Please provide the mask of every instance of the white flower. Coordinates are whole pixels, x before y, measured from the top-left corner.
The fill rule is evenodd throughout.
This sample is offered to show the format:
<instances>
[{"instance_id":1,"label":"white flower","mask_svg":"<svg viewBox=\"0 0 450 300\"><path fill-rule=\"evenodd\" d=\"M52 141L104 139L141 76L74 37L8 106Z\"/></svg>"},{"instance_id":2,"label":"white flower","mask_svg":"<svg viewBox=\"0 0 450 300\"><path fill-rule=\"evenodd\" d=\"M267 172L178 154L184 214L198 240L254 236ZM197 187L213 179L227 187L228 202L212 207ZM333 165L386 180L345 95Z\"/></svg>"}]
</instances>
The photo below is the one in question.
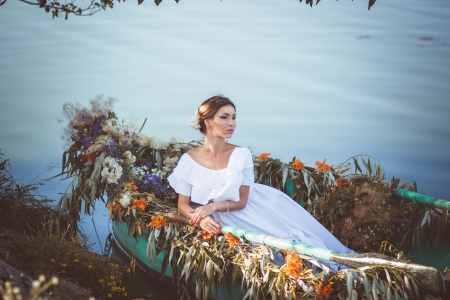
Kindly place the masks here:
<instances>
[{"instance_id":1,"label":"white flower","mask_svg":"<svg viewBox=\"0 0 450 300\"><path fill-rule=\"evenodd\" d=\"M132 167L129 173L132 178L136 180L142 180L146 173L146 169L148 169L144 166L142 167Z\"/></svg>"},{"instance_id":2,"label":"white flower","mask_svg":"<svg viewBox=\"0 0 450 300\"><path fill-rule=\"evenodd\" d=\"M119 201L121 205L125 208L129 206L131 202L131 198L129 194L130 193L125 193Z\"/></svg>"},{"instance_id":3,"label":"white flower","mask_svg":"<svg viewBox=\"0 0 450 300\"><path fill-rule=\"evenodd\" d=\"M107 135L101 135L97 137L96 136L95 142L87 149L87 153L94 153L100 151L107 145L109 145L109 144L111 140L109 136Z\"/></svg>"},{"instance_id":4,"label":"white flower","mask_svg":"<svg viewBox=\"0 0 450 300\"><path fill-rule=\"evenodd\" d=\"M200 114L199 116L198 108L195 112L195 114L189 121L189 126L195 130L201 129L200 128L200 123L199 125L200 118Z\"/></svg>"},{"instance_id":5,"label":"white flower","mask_svg":"<svg viewBox=\"0 0 450 300\"><path fill-rule=\"evenodd\" d=\"M182 147L186 142L185 138L180 134L178 135L172 134L172 136L169 141L169 144L173 145L174 150L176 151L180 151Z\"/></svg>"},{"instance_id":6,"label":"white flower","mask_svg":"<svg viewBox=\"0 0 450 300\"><path fill-rule=\"evenodd\" d=\"M123 169L114 158L108 157L104 159L102 164L103 168L101 172L102 179L107 181L107 183L113 183L117 184L117 180L122 176Z\"/></svg>"},{"instance_id":7,"label":"white flower","mask_svg":"<svg viewBox=\"0 0 450 300\"><path fill-rule=\"evenodd\" d=\"M132 155L130 151L125 151L123 154L123 155L128 162L130 163L134 163L136 161L136 157L133 155Z\"/></svg>"},{"instance_id":8,"label":"white flower","mask_svg":"<svg viewBox=\"0 0 450 300\"><path fill-rule=\"evenodd\" d=\"M150 146L151 140L152 139L148 136L142 133L138 133L140 134L136 137L136 140L137 144L143 147L147 147Z\"/></svg>"},{"instance_id":9,"label":"white flower","mask_svg":"<svg viewBox=\"0 0 450 300\"><path fill-rule=\"evenodd\" d=\"M170 144L176 144L185 143L186 141L182 134L175 135L177 134L172 134L172 135L169 141Z\"/></svg>"},{"instance_id":10,"label":"white flower","mask_svg":"<svg viewBox=\"0 0 450 300\"><path fill-rule=\"evenodd\" d=\"M167 174L165 171L160 170L156 168L150 170L153 172L151 173L161 178Z\"/></svg>"},{"instance_id":11,"label":"white flower","mask_svg":"<svg viewBox=\"0 0 450 300\"><path fill-rule=\"evenodd\" d=\"M178 162L179 158L175 156L176 157L169 158L171 157L166 157L166 158L163 162L164 166L168 168L168 171L176 166L177 162Z\"/></svg>"},{"instance_id":12,"label":"white flower","mask_svg":"<svg viewBox=\"0 0 450 300\"><path fill-rule=\"evenodd\" d=\"M153 136L152 138L151 136L150 147L156 150L162 150L167 148L168 147L168 143L159 137L155 136Z\"/></svg>"}]
</instances>

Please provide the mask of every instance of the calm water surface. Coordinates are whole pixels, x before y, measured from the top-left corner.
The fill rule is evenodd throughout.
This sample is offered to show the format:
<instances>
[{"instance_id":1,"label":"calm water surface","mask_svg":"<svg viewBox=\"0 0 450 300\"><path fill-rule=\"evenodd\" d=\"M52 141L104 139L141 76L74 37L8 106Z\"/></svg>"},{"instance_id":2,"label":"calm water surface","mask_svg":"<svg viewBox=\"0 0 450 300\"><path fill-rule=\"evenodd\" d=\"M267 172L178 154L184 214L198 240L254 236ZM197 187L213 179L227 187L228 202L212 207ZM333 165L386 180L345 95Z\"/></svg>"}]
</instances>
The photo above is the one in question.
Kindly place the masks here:
<instances>
[{"instance_id":1,"label":"calm water surface","mask_svg":"<svg viewBox=\"0 0 450 300\"><path fill-rule=\"evenodd\" d=\"M91 17L69 16L69 20L55 19L37 8L13 0L9 0L0 9L0 147L12 163L16 175L27 182L51 165L60 163L63 143L59 138L61 131L56 122L64 102L79 102L83 104L99 94L119 98L115 108L120 118L139 123L148 118L144 133L169 138L172 133L181 133L188 139L200 139L200 135L186 125L200 101L220 92L234 100L238 108L238 128L231 142L252 148L254 154L268 152L285 162L296 156L309 166L326 157L329 164L337 164L356 154L369 154L382 162L389 177L396 176L408 181L417 180L420 192L450 200L450 2L446 0L415 0L379 1L367 12L367 1L325 1L312 8L293 0L273 1L182 1L178 4L166 0L157 8L150 0L139 6L134 2L116 3L114 9L100 12ZM100 204L94 220L101 240L108 234L107 214ZM56 180L45 184L41 192L56 199L68 183ZM84 229L89 234L93 234L91 217L86 217ZM41 174L35 182L57 173L59 169L55 168Z\"/></svg>"}]
</instances>

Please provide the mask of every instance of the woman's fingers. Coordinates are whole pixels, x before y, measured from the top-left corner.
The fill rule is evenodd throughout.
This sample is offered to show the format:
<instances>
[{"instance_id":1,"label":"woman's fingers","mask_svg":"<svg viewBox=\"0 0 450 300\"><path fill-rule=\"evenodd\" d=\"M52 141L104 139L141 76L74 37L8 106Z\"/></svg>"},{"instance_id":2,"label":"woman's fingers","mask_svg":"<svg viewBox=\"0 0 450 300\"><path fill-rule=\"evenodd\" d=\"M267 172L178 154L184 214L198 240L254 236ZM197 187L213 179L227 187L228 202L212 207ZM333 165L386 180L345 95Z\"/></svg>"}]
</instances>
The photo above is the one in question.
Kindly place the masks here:
<instances>
[{"instance_id":1,"label":"woman's fingers","mask_svg":"<svg viewBox=\"0 0 450 300\"><path fill-rule=\"evenodd\" d=\"M198 225L198 224L200 221L208 216L208 214L203 207L200 207L195 210L192 211L191 222L192 225Z\"/></svg>"},{"instance_id":2,"label":"woman's fingers","mask_svg":"<svg viewBox=\"0 0 450 300\"><path fill-rule=\"evenodd\" d=\"M214 234L219 234L221 229L219 224L214 220L210 220L208 224L209 227L211 232L216 233Z\"/></svg>"},{"instance_id":3,"label":"woman's fingers","mask_svg":"<svg viewBox=\"0 0 450 300\"><path fill-rule=\"evenodd\" d=\"M211 233L215 234L219 234L221 229L220 224L219 224L212 218L208 216L200 221L200 227L205 230Z\"/></svg>"}]
</instances>

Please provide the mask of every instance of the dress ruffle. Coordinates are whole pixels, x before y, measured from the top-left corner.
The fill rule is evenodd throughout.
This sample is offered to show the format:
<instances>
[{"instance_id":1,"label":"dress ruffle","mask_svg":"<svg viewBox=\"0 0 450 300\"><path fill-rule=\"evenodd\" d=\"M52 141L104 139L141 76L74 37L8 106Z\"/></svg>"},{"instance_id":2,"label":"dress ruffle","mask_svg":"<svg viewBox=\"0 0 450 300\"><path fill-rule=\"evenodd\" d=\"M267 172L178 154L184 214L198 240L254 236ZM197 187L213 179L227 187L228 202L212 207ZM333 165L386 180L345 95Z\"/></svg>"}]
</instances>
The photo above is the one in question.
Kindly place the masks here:
<instances>
[{"instance_id":1,"label":"dress ruffle","mask_svg":"<svg viewBox=\"0 0 450 300\"><path fill-rule=\"evenodd\" d=\"M187 153L183 154L173 172L168 178L169 183L176 192L191 197L191 201L201 204L206 204L211 200L218 202L224 200L239 201L239 188L242 183L243 176L242 171L246 168L253 168L253 163L251 153L247 148L241 147L236 147L230 156L227 168L220 170L213 170L202 166L192 159ZM187 195L189 185L192 186L190 193Z\"/></svg>"}]
</instances>

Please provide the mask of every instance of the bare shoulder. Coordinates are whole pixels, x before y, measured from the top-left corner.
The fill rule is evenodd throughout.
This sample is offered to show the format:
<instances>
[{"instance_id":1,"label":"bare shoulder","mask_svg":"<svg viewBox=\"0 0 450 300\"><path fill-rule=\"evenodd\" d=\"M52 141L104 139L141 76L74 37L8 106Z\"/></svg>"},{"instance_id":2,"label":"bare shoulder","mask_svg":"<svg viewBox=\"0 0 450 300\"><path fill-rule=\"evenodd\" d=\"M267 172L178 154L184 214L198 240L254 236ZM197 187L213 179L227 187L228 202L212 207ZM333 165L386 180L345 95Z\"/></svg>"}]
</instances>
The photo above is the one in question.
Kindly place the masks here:
<instances>
[{"instance_id":1,"label":"bare shoulder","mask_svg":"<svg viewBox=\"0 0 450 300\"><path fill-rule=\"evenodd\" d=\"M226 146L227 144L227 151L232 151L236 148L240 148L242 147L234 144L227 143Z\"/></svg>"},{"instance_id":2,"label":"bare shoulder","mask_svg":"<svg viewBox=\"0 0 450 300\"><path fill-rule=\"evenodd\" d=\"M202 147L204 146L200 146L198 147L197 147L188 151L187 154L191 157L195 159L196 158L200 156L203 151Z\"/></svg>"}]
</instances>

